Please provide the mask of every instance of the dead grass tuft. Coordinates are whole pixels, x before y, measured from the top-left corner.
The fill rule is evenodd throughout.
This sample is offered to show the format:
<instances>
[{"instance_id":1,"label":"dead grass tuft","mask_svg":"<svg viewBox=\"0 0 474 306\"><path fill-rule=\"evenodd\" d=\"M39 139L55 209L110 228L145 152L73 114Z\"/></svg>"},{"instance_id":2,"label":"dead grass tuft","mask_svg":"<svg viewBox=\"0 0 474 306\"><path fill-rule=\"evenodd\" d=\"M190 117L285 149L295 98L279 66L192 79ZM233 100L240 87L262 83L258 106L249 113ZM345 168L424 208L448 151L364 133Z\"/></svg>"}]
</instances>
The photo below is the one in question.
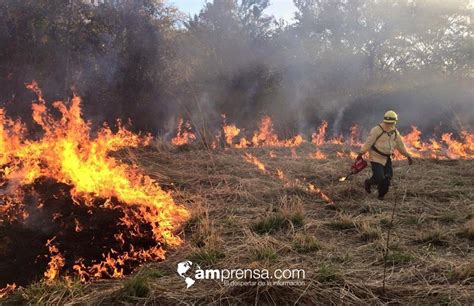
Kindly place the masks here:
<instances>
[{"instance_id":1,"label":"dead grass tuft","mask_svg":"<svg viewBox=\"0 0 474 306\"><path fill-rule=\"evenodd\" d=\"M341 214L333 220L329 221L327 224L328 227L334 230L342 231L347 230L351 230L356 228L356 224L351 216Z\"/></svg>"},{"instance_id":2,"label":"dead grass tuft","mask_svg":"<svg viewBox=\"0 0 474 306\"><path fill-rule=\"evenodd\" d=\"M142 269L135 274L130 277L126 278L123 282L123 288L119 294L126 300L133 301L137 298L145 298L149 296L151 291L150 282L154 279L164 276L163 272L157 269L151 267L147 267Z\"/></svg>"},{"instance_id":3,"label":"dead grass tuft","mask_svg":"<svg viewBox=\"0 0 474 306\"><path fill-rule=\"evenodd\" d=\"M192 261L193 261L203 266L211 266L215 264L220 260L225 258L225 253L220 250L216 248L211 247L207 247L205 248L199 249L193 252L190 257Z\"/></svg>"},{"instance_id":4,"label":"dead grass tuft","mask_svg":"<svg viewBox=\"0 0 474 306\"><path fill-rule=\"evenodd\" d=\"M459 236L464 237L471 240L474 240L474 219L471 219L465 223L462 230L460 231Z\"/></svg>"},{"instance_id":5,"label":"dead grass tuft","mask_svg":"<svg viewBox=\"0 0 474 306\"><path fill-rule=\"evenodd\" d=\"M335 282L342 282L343 278L337 268L330 264L322 263L319 267L316 274L316 279L317 281L322 283Z\"/></svg>"},{"instance_id":6,"label":"dead grass tuft","mask_svg":"<svg viewBox=\"0 0 474 306\"><path fill-rule=\"evenodd\" d=\"M382 236L382 232L380 227L372 224L370 222L364 221L366 222L361 222L357 224L356 223L356 227L360 237L363 241L373 241L378 239Z\"/></svg>"},{"instance_id":7,"label":"dead grass tuft","mask_svg":"<svg viewBox=\"0 0 474 306\"><path fill-rule=\"evenodd\" d=\"M299 253L309 253L317 251L321 249L321 245L319 241L312 235L305 233L299 233L295 235L293 245L294 250Z\"/></svg>"},{"instance_id":8,"label":"dead grass tuft","mask_svg":"<svg viewBox=\"0 0 474 306\"><path fill-rule=\"evenodd\" d=\"M437 228L431 230L419 233L415 241L419 243L427 244L431 244L437 246L444 246L448 244L448 237L446 233L441 229Z\"/></svg>"},{"instance_id":9,"label":"dead grass tuft","mask_svg":"<svg viewBox=\"0 0 474 306\"><path fill-rule=\"evenodd\" d=\"M252 228L254 232L261 235L264 234L269 234L274 233L280 230L287 228L288 224L286 219L285 219L283 215L279 214L272 214L271 216L265 217L262 218L255 223Z\"/></svg>"}]
</instances>

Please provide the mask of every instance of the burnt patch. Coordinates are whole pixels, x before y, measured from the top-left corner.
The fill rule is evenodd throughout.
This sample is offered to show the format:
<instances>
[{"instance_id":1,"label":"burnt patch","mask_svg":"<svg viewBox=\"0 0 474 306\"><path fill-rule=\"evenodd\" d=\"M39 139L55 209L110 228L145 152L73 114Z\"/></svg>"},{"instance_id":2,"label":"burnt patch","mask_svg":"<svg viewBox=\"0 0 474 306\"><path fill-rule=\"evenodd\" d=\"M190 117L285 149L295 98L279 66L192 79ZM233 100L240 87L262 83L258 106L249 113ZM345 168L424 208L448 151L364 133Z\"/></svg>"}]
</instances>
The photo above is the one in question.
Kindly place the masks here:
<instances>
[{"instance_id":1,"label":"burnt patch","mask_svg":"<svg viewBox=\"0 0 474 306\"><path fill-rule=\"evenodd\" d=\"M121 203L116 199L93 198L89 203L72 197L72 186L42 176L30 184L21 187L22 197L14 200L4 194L0 208L6 211L0 218L0 288L12 283L19 285L26 285L43 277L52 255L47 246L48 241L57 248L64 259L64 266L59 269L62 275L75 275L87 280L92 277L111 278L119 274L128 274L144 260L144 256L136 256L136 252L153 250L162 248L153 236L152 226L140 217L139 210L145 208ZM150 259L157 259L154 255L150 253Z\"/></svg>"}]
</instances>

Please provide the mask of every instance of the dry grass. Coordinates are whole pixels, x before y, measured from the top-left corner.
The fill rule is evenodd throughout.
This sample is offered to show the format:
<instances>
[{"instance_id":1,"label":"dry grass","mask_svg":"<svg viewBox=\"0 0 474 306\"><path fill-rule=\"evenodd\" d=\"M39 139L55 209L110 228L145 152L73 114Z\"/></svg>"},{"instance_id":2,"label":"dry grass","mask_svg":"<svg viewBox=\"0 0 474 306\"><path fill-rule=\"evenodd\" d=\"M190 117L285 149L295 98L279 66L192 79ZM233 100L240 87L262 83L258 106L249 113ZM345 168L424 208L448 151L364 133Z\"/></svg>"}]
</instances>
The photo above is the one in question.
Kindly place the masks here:
<instances>
[{"instance_id":1,"label":"dry grass","mask_svg":"<svg viewBox=\"0 0 474 306\"><path fill-rule=\"evenodd\" d=\"M141 271L123 280L100 281L85 285L59 283L51 285L38 283L16 292L10 299L21 303L134 304L254 304L286 305L297 302L301 304L474 304L472 247L473 239L474 161L418 161L410 168L403 162L395 162L393 186L385 201L378 201L375 194L367 195L361 186L369 170L342 183L337 179L345 174L351 161L338 159L317 160L307 157L315 149L307 144L296 149L299 158L292 158L290 149L284 148L244 150L259 158L267 168L267 175L243 160L243 150L231 149L212 152L192 147L177 149L160 143L159 148L129 152L126 157L139 164L166 189L171 191L175 200L191 209L192 216L179 232L185 242L181 247L168 251L167 260L142 268L160 272L148 274ZM214 268L303 268L308 271L305 286L272 286L227 287L217 281L201 281L189 289L185 289L184 280L176 275L176 264L187 259ZM386 290L382 290L383 268L383 252L396 192L406 191L406 200L400 203L393 224L389 251ZM334 205L328 205L316 194L305 189L306 183L313 183L335 201ZM292 184L281 180L275 174L277 169L282 171ZM271 158L270 150L277 156Z\"/></svg>"},{"instance_id":2,"label":"dry grass","mask_svg":"<svg viewBox=\"0 0 474 306\"><path fill-rule=\"evenodd\" d=\"M298 233L294 238L294 250L299 253L309 253L317 251L321 249L322 248L320 243L315 236L305 233Z\"/></svg>"}]
</instances>

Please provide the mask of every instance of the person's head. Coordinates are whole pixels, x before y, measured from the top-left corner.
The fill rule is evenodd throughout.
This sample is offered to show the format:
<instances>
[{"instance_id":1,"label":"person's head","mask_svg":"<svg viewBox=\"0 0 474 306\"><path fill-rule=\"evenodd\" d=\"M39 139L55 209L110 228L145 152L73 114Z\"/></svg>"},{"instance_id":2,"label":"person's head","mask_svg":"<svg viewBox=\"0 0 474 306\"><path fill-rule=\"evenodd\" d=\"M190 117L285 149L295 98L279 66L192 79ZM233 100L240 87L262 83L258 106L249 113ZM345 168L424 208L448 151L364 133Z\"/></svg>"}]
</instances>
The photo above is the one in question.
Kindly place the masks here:
<instances>
[{"instance_id":1,"label":"person's head","mask_svg":"<svg viewBox=\"0 0 474 306\"><path fill-rule=\"evenodd\" d=\"M384 114L384 118L383 122L387 125L394 125L397 123L398 119L398 114L391 110L389 111L388 111Z\"/></svg>"}]
</instances>

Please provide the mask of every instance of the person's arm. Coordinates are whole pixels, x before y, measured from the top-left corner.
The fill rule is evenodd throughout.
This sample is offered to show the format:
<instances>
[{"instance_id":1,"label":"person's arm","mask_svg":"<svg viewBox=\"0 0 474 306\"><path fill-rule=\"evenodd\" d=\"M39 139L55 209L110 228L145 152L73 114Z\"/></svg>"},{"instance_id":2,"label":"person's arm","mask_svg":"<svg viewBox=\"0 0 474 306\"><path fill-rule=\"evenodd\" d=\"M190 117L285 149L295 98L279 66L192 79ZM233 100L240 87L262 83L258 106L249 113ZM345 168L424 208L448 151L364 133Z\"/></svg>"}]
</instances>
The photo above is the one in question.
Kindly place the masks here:
<instances>
[{"instance_id":1,"label":"person's arm","mask_svg":"<svg viewBox=\"0 0 474 306\"><path fill-rule=\"evenodd\" d=\"M368 151L374 144L378 135L382 132L380 128L378 127L374 127L369 133L369 134L366 141L361 148L359 152L360 155L362 155Z\"/></svg>"},{"instance_id":2,"label":"person's arm","mask_svg":"<svg viewBox=\"0 0 474 306\"><path fill-rule=\"evenodd\" d=\"M408 151L399 132L397 131L396 145L396 149L404 156L407 157L409 164L412 164L412 159L411 155Z\"/></svg>"}]
</instances>

